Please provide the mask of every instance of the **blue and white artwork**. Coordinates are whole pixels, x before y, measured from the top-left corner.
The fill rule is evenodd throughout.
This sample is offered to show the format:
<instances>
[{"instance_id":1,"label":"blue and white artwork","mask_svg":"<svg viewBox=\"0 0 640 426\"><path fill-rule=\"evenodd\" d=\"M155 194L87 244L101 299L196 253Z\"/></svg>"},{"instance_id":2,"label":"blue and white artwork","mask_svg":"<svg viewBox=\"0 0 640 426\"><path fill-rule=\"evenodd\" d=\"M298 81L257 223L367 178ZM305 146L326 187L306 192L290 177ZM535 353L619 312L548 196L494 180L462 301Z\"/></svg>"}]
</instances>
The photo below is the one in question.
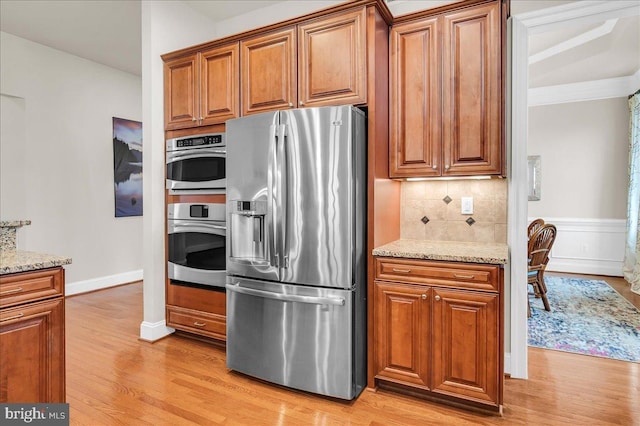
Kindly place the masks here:
<instances>
[{"instance_id":1,"label":"blue and white artwork","mask_svg":"<svg viewBox=\"0 0 640 426\"><path fill-rule=\"evenodd\" d=\"M142 216L143 212L142 179L142 123L135 121L114 117L113 119L114 177L115 201L115 217Z\"/></svg>"}]
</instances>

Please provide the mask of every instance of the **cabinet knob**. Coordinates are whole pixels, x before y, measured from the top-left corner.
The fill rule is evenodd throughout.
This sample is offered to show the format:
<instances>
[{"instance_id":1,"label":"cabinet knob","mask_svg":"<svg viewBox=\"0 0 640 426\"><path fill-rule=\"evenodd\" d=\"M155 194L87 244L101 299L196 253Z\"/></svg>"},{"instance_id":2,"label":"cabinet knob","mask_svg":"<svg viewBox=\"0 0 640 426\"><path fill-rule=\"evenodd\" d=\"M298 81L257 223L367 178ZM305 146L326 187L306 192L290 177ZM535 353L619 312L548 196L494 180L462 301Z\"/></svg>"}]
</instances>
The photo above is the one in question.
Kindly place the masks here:
<instances>
[{"instance_id":1,"label":"cabinet knob","mask_svg":"<svg viewBox=\"0 0 640 426\"><path fill-rule=\"evenodd\" d=\"M201 122L203 119L202 115L199 119Z\"/></svg>"},{"instance_id":2,"label":"cabinet knob","mask_svg":"<svg viewBox=\"0 0 640 426\"><path fill-rule=\"evenodd\" d=\"M289 102L288 106L292 108L294 107L294 104L290 102Z\"/></svg>"},{"instance_id":3,"label":"cabinet knob","mask_svg":"<svg viewBox=\"0 0 640 426\"><path fill-rule=\"evenodd\" d=\"M433 170L437 169L437 165L435 163L432 167L432 169L435 169Z\"/></svg>"},{"instance_id":4,"label":"cabinet knob","mask_svg":"<svg viewBox=\"0 0 640 426\"><path fill-rule=\"evenodd\" d=\"M193 323L195 327L196 326L199 327L203 327L207 324L202 322L197 322L197 321Z\"/></svg>"},{"instance_id":5,"label":"cabinet knob","mask_svg":"<svg viewBox=\"0 0 640 426\"><path fill-rule=\"evenodd\" d=\"M436 301L440 301L441 300L441 296L437 295L436 294L435 299Z\"/></svg>"},{"instance_id":6,"label":"cabinet knob","mask_svg":"<svg viewBox=\"0 0 640 426\"><path fill-rule=\"evenodd\" d=\"M426 294L422 294L421 297L424 301L427 297L427 295Z\"/></svg>"},{"instance_id":7,"label":"cabinet knob","mask_svg":"<svg viewBox=\"0 0 640 426\"><path fill-rule=\"evenodd\" d=\"M192 117L192 121L195 121L193 122L197 121L197 118L196 117Z\"/></svg>"},{"instance_id":8,"label":"cabinet knob","mask_svg":"<svg viewBox=\"0 0 640 426\"><path fill-rule=\"evenodd\" d=\"M445 165L444 169L445 167L445 170L447 170L451 167L449 165Z\"/></svg>"},{"instance_id":9,"label":"cabinet knob","mask_svg":"<svg viewBox=\"0 0 640 426\"><path fill-rule=\"evenodd\" d=\"M299 105L302 106L304 105L304 102L303 101L299 101Z\"/></svg>"}]
</instances>

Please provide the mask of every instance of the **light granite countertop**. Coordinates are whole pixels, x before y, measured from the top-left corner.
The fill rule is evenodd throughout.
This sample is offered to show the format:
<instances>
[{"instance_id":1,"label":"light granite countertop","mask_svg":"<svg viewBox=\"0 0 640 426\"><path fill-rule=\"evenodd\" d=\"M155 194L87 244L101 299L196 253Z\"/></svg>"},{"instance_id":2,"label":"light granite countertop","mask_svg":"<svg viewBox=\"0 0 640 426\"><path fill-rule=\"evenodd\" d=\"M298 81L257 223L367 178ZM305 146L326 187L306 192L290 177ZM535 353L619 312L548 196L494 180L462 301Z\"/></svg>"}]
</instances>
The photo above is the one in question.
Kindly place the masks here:
<instances>
[{"instance_id":1,"label":"light granite countertop","mask_svg":"<svg viewBox=\"0 0 640 426\"><path fill-rule=\"evenodd\" d=\"M20 227L31 224L31 220L10 220L8 221L0 221L0 228L15 227Z\"/></svg>"},{"instance_id":2,"label":"light granite countertop","mask_svg":"<svg viewBox=\"0 0 640 426\"><path fill-rule=\"evenodd\" d=\"M494 264L502 265L508 263L508 244L465 242L440 241L426 240L400 239L376 248L371 253L376 256L419 259Z\"/></svg>"},{"instance_id":3,"label":"light granite countertop","mask_svg":"<svg viewBox=\"0 0 640 426\"><path fill-rule=\"evenodd\" d=\"M18 250L0 250L0 275L30 271L61 266L71 264L72 259L68 257Z\"/></svg>"}]
</instances>

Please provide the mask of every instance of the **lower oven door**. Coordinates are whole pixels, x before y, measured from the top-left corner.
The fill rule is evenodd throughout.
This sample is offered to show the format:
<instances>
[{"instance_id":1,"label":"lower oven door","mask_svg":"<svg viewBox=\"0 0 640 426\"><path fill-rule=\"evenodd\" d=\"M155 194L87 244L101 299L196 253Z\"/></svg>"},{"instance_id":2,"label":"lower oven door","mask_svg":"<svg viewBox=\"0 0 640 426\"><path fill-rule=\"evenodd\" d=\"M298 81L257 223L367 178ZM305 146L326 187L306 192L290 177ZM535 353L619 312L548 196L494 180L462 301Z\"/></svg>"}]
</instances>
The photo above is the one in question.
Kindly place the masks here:
<instances>
[{"instance_id":1,"label":"lower oven door","mask_svg":"<svg viewBox=\"0 0 640 426\"><path fill-rule=\"evenodd\" d=\"M226 271L226 227L224 222L189 220L168 220L168 276L170 280L220 287L225 287Z\"/></svg>"}]
</instances>

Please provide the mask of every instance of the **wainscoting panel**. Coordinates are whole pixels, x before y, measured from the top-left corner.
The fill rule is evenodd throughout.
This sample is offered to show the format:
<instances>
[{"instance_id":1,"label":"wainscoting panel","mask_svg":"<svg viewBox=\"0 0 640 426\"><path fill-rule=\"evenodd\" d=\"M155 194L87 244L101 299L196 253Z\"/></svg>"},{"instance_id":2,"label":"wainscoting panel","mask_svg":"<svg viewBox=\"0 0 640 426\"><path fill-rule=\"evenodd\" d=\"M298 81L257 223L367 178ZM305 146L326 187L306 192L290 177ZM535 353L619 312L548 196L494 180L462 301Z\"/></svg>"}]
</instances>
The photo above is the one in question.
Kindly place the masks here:
<instances>
[{"instance_id":1,"label":"wainscoting panel","mask_svg":"<svg viewBox=\"0 0 640 426\"><path fill-rule=\"evenodd\" d=\"M591 274L613 276L622 276L622 269L624 253L624 244L626 221L621 219L586 219L564 218L543 218L545 222L554 224L559 231L552 249L547 271Z\"/></svg>"}]
</instances>

